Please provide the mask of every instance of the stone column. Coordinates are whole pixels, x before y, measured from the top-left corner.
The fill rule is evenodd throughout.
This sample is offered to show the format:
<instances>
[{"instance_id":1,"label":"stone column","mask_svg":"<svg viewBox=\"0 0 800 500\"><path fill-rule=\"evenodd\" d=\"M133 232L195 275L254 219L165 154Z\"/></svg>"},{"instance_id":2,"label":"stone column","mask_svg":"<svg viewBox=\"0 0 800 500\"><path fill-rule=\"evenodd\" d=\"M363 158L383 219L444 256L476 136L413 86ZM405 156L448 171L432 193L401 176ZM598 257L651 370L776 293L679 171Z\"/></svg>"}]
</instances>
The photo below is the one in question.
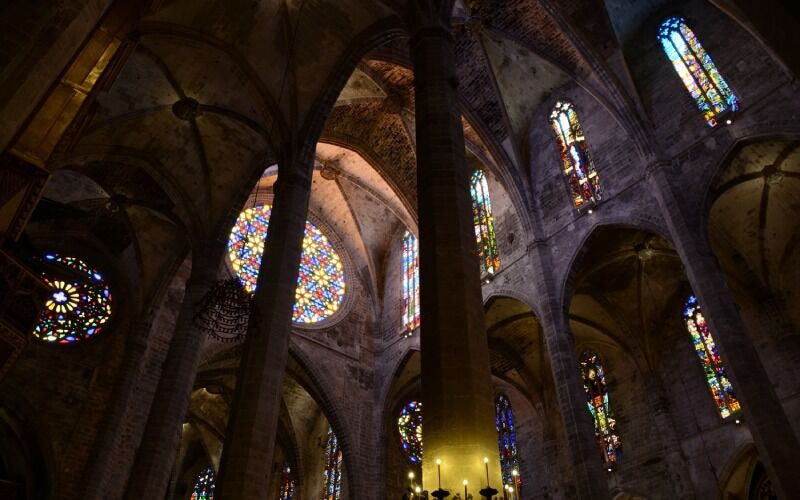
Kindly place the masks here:
<instances>
[{"instance_id":1,"label":"stone column","mask_svg":"<svg viewBox=\"0 0 800 500\"><path fill-rule=\"evenodd\" d=\"M126 499L164 498L179 445L181 430L188 409L203 340L200 330L194 326L193 321L197 305L217 281L222 245L219 251L209 252L204 248L194 250L191 275L186 285L186 289L174 332L144 432L128 482Z\"/></svg>"},{"instance_id":2,"label":"stone column","mask_svg":"<svg viewBox=\"0 0 800 500\"><path fill-rule=\"evenodd\" d=\"M235 393L225 439L217 488L218 498L236 500L262 500L269 480L277 430L289 345L293 307L310 193L314 149L298 152L298 156L280 165L276 190L256 291L255 302L242 352Z\"/></svg>"},{"instance_id":3,"label":"stone column","mask_svg":"<svg viewBox=\"0 0 800 500\"><path fill-rule=\"evenodd\" d=\"M125 344L125 359L122 365L114 389L113 398L103 419L96 439L92 446L92 451L84 472L83 482L80 486L81 490L81 498L89 499L102 498L106 479L111 465L114 448L115 438L126 414L146 352L148 334L152 326L152 317L148 313L146 317L136 322L129 333L129 337Z\"/></svg>"},{"instance_id":4,"label":"stone column","mask_svg":"<svg viewBox=\"0 0 800 500\"><path fill-rule=\"evenodd\" d=\"M800 498L800 484L797 480L797 451L800 446L788 418L759 357L747 333L736 304L709 244L707 237L685 212L685 205L675 191L669 177L670 162L658 161L648 167L648 180L667 224L676 250L680 256L690 282L712 331L737 396L741 403L745 422L752 433L759 455L767 470L775 490L780 498Z\"/></svg>"},{"instance_id":5,"label":"stone column","mask_svg":"<svg viewBox=\"0 0 800 500\"><path fill-rule=\"evenodd\" d=\"M453 41L447 23L449 13L440 11L439 1L410 1L414 16L412 23L411 53L415 70L418 205L421 302L422 399L425 431L425 457L423 463L423 487L430 491L437 489L437 459L441 460L442 486L453 494L465 492L462 482L465 478L473 497L487 483L483 457L489 457L491 485L501 491L487 336L485 331L479 269L465 156L465 148L454 67Z\"/></svg>"},{"instance_id":6,"label":"stone column","mask_svg":"<svg viewBox=\"0 0 800 500\"><path fill-rule=\"evenodd\" d=\"M571 462L577 498L591 500L609 498L607 481L603 471L603 460L598 447L594 431L594 425L587 407L585 393L580 379L579 362L576 355L573 335L569 328L567 317L550 271L553 267L550 249L542 244L534 244L529 252L535 273L538 293L541 299L539 306L540 322L543 331L545 347L550 360L557 402L567 441L569 457Z\"/></svg>"},{"instance_id":7,"label":"stone column","mask_svg":"<svg viewBox=\"0 0 800 500\"><path fill-rule=\"evenodd\" d=\"M652 373L644 375L644 393L647 400L651 425L657 438L652 440L653 447L649 450L654 456L661 457L665 475L663 493L673 498L685 498L692 497L695 493L687 465L687 459L681 448L670 406L670 402L660 377Z\"/></svg>"}]
</instances>

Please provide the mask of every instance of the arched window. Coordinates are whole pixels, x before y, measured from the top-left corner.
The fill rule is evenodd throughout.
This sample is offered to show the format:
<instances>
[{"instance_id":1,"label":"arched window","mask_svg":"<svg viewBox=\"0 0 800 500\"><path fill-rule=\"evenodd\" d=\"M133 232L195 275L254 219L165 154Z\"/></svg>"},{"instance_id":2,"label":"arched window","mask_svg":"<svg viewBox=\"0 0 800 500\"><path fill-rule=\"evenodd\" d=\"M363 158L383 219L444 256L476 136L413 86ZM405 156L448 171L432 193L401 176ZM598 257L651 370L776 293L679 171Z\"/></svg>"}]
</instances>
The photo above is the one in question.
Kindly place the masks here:
<instances>
[{"instance_id":1,"label":"arched window","mask_svg":"<svg viewBox=\"0 0 800 500\"><path fill-rule=\"evenodd\" d=\"M587 396L587 404L595 425L596 440L605 462L615 462L620 458L621 450L621 442L616 429L616 423L610 406L609 397L604 375L603 365L598 355L590 350L585 350L580 358L581 373L585 392Z\"/></svg>"},{"instance_id":2,"label":"arched window","mask_svg":"<svg viewBox=\"0 0 800 500\"><path fill-rule=\"evenodd\" d=\"M661 24L658 36L665 52L684 85L702 112L708 125L714 127L717 123L717 118L723 113L739 110L739 101L719 72L709 56L693 32L687 25L684 19L679 17L670 17Z\"/></svg>"},{"instance_id":3,"label":"arched window","mask_svg":"<svg viewBox=\"0 0 800 500\"><path fill-rule=\"evenodd\" d=\"M718 411L723 419L740 410L740 405L734 394L733 388L728 378L721 358L697 300L696 296L690 295L685 304L683 316L689 333L692 339L696 353L700 359L705 373L706 379L715 401Z\"/></svg>"},{"instance_id":4,"label":"arched window","mask_svg":"<svg viewBox=\"0 0 800 500\"><path fill-rule=\"evenodd\" d=\"M44 261L50 269L43 274L43 279L53 290L46 302L45 307L33 332L34 336L44 341L65 344L75 343L95 336L103 329L110 319L112 311L112 298L110 290L101 273L90 267L80 259L51 253L44 256Z\"/></svg>"},{"instance_id":5,"label":"arched window","mask_svg":"<svg viewBox=\"0 0 800 500\"><path fill-rule=\"evenodd\" d=\"M326 236L311 222L306 222L305 232L293 313L293 321L297 323L315 323L333 315L339 308L343 302L345 291L344 271L341 259ZM256 287L271 210L270 205L261 205L244 210L239 216L231 232L228 243L229 259L234 270L248 291L253 292Z\"/></svg>"},{"instance_id":6,"label":"arched window","mask_svg":"<svg viewBox=\"0 0 800 500\"><path fill-rule=\"evenodd\" d=\"M495 273L499 270L500 264L495 235L491 203L488 186L484 172L480 170L476 170L471 177L471 194L473 209L474 228L477 242L482 275Z\"/></svg>"},{"instance_id":7,"label":"arched window","mask_svg":"<svg viewBox=\"0 0 800 500\"><path fill-rule=\"evenodd\" d=\"M214 500L215 480L215 475L212 467L207 467L198 475L196 480L191 498L191 500Z\"/></svg>"},{"instance_id":8,"label":"arched window","mask_svg":"<svg viewBox=\"0 0 800 500\"><path fill-rule=\"evenodd\" d=\"M295 483L290 464L284 464L284 467L282 468L281 483L281 487L280 491L279 500L293 500L294 497Z\"/></svg>"},{"instance_id":9,"label":"arched window","mask_svg":"<svg viewBox=\"0 0 800 500\"><path fill-rule=\"evenodd\" d=\"M325 443L325 464L323 490L323 500L339 500L341 491L342 462L343 458L336 435L330 426Z\"/></svg>"},{"instance_id":10,"label":"arched window","mask_svg":"<svg viewBox=\"0 0 800 500\"><path fill-rule=\"evenodd\" d=\"M515 490L519 493L520 478L519 477L519 463L517 455L517 450L516 433L512 409L510 400L504 394L500 394L495 398L496 420L496 427L503 484L514 486Z\"/></svg>"},{"instance_id":11,"label":"arched window","mask_svg":"<svg viewBox=\"0 0 800 500\"><path fill-rule=\"evenodd\" d=\"M417 465L421 464L423 454L422 433L422 414L421 403L417 401L409 401L402 409L397 423L402 447L411 463Z\"/></svg>"},{"instance_id":12,"label":"arched window","mask_svg":"<svg viewBox=\"0 0 800 500\"><path fill-rule=\"evenodd\" d=\"M419 326L420 321L419 298L419 270L418 243L416 237L408 230L404 233L403 242L402 264L403 276L403 321L405 329L410 330Z\"/></svg>"},{"instance_id":13,"label":"arched window","mask_svg":"<svg viewBox=\"0 0 800 500\"><path fill-rule=\"evenodd\" d=\"M562 164L563 173L567 180L571 196L575 207L580 208L591 205L601 199L601 192L598 174L595 169L583 131L577 115L572 104L566 101L558 101L555 106L550 116L551 124L557 140Z\"/></svg>"}]
</instances>

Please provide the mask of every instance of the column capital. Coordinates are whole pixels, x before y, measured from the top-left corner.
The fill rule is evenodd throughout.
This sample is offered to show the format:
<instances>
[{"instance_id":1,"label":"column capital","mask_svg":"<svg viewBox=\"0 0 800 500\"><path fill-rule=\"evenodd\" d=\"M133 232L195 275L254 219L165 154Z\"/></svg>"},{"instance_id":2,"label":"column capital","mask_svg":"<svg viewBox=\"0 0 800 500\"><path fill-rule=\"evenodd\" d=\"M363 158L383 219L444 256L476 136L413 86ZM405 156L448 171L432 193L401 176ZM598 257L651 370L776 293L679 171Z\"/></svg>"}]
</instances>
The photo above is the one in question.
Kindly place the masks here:
<instances>
[{"instance_id":1,"label":"column capital","mask_svg":"<svg viewBox=\"0 0 800 500\"><path fill-rule=\"evenodd\" d=\"M645 179L650 180L654 174L664 172L668 172L672 171L674 164L672 160L665 158L656 158L649 162L645 167Z\"/></svg>"}]
</instances>

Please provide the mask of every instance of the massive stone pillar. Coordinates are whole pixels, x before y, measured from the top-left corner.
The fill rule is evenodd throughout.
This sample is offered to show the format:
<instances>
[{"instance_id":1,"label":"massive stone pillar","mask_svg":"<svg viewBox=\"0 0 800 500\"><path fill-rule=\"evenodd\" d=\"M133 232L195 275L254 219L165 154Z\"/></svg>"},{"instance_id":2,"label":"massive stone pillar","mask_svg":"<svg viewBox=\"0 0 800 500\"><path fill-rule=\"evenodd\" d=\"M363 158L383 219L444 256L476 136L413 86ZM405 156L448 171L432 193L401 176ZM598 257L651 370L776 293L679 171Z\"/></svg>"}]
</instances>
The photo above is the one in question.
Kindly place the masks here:
<instances>
[{"instance_id":1,"label":"massive stone pillar","mask_svg":"<svg viewBox=\"0 0 800 500\"><path fill-rule=\"evenodd\" d=\"M421 289L422 400L423 404L425 452L423 467L424 488L430 491L438 489L436 459L441 461L442 487L453 494L464 491L462 481L466 479L471 493L478 499L477 491L487 485L484 457L488 457L491 485L501 490L487 339L484 324L478 257L473 225L461 116L457 97L452 40L447 21L449 13L440 11L440 1L410 1L413 10L411 52L414 65L416 101L417 172Z\"/></svg>"},{"instance_id":2,"label":"massive stone pillar","mask_svg":"<svg viewBox=\"0 0 800 500\"><path fill-rule=\"evenodd\" d=\"M650 185L660 207L676 249L681 258L692 287L700 302L706 319L710 326L736 393L741 403L745 422L753 435L756 447L772 481L774 489L780 498L800 498L800 484L797 480L797 451L800 445L761 361L747 333L736 304L709 244L698 223L686 215L685 207L669 178L670 163L661 161L650 165L647 172Z\"/></svg>"},{"instance_id":3,"label":"massive stone pillar","mask_svg":"<svg viewBox=\"0 0 800 500\"><path fill-rule=\"evenodd\" d=\"M104 416L83 474L83 480L80 486L81 498L90 499L102 498L105 481L112 467L115 439L123 422L127 408L131 401L146 351L148 334L152 326L152 319L149 314L134 324L125 343L125 357L120 369L118 377L114 387L113 397Z\"/></svg>"},{"instance_id":4,"label":"massive stone pillar","mask_svg":"<svg viewBox=\"0 0 800 500\"><path fill-rule=\"evenodd\" d=\"M234 398L226 434L217 487L217 493L222 500L262 500L268 484L278 424L284 377L288 355L291 321L305 226L307 220L314 152L312 148L280 164L276 191L255 296L255 303L242 353Z\"/></svg>"},{"instance_id":5,"label":"massive stone pillar","mask_svg":"<svg viewBox=\"0 0 800 500\"><path fill-rule=\"evenodd\" d=\"M596 441L593 422L586 405L586 396L580 379L579 362L576 355L573 335L570 330L557 288L551 275L552 261L549 248L541 244L535 244L530 254L536 278L537 291L540 297L539 312L539 320L543 330L545 347L550 360L557 402L565 432L576 490L576 498L591 500L609 498L607 481L604 475L603 460Z\"/></svg>"},{"instance_id":6,"label":"massive stone pillar","mask_svg":"<svg viewBox=\"0 0 800 500\"><path fill-rule=\"evenodd\" d=\"M126 499L164 498L179 445L181 428L189 405L203 341L200 330L194 325L193 321L197 306L216 282L222 247L216 251L194 250L191 275L188 281L175 328L145 429L128 482Z\"/></svg>"}]
</instances>

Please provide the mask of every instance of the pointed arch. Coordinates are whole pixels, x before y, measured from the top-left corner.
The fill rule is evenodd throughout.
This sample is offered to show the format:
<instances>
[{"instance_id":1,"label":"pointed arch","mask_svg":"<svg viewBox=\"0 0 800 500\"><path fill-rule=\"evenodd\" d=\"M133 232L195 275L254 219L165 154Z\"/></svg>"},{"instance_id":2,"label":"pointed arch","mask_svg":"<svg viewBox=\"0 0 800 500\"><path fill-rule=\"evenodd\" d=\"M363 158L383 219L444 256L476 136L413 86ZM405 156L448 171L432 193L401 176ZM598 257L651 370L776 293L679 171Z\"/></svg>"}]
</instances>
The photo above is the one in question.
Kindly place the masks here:
<instances>
[{"instance_id":1,"label":"pointed arch","mask_svg":"<svg viewBox=\"0 0 800 500\"><path fill-rule=\"evenodd\" d=\"M687 25L685 19L678 17L670 17L661 24L658 35L664 51L687 90L704 116L708 125L712 127L716 126L718 117L724 114L737 111L740 106L738 98L731 89L692 30Z\"/></svg>"},{"instance_id":2,"label":"pointed arch","mask_svg":"<svg viewBox=\"0 0 800 500\"><path fill-rule=\"evenodd\" d=\"M497 247L493 218L491 200L485 174L480 168L471 175L470 188L473 210L473 221L482 275L495 274L500 269L500 260Z\"/></svg>"},{"instance_id":3,"label":"pointed arch","mask_svg":"<svg viewBox=\"0 0 800 500\"><path fill-rule=\"evenodd\" d=\"M593 205L600 200L602 196L599 177L595 169L582 128L573 104L568 101L561 100L556 103L550 116L550 122L558 144L563 173L567 180L569 191L575 207L579 209Z\"/></svg>"}]
</instances>

